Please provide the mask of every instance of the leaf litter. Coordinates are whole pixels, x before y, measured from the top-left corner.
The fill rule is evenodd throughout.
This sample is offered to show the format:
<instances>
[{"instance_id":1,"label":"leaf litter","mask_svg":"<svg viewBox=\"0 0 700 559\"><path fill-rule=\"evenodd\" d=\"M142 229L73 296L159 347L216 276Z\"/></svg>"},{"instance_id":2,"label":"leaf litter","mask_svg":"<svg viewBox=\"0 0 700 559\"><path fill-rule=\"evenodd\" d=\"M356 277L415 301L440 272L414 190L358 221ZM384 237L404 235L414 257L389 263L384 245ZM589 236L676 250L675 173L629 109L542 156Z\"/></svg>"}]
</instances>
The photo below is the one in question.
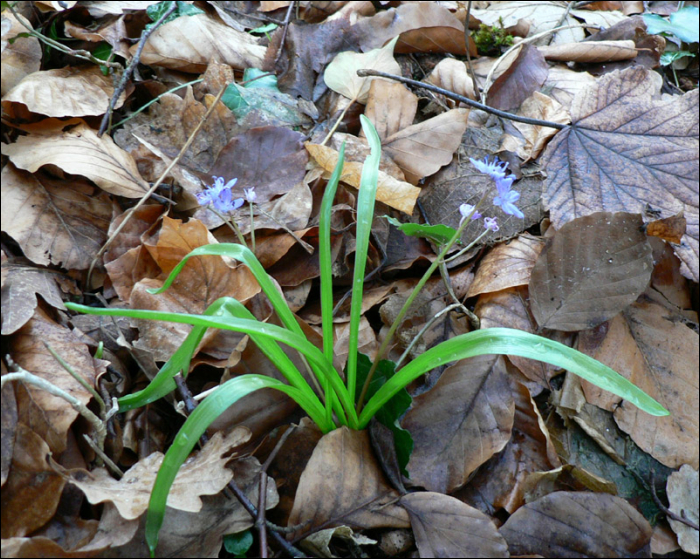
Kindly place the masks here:
<instances>
[{"instance_id":1,"label":"leaf litter","mask_svg":"<svg viewBox=\"0 0 700 559\"><path fill-rule=\"evenodd\" d=\"M402 549L424 556L635 555L664 547L697 554L697 532L679 518L697 521L697 501L685 499L697 485L698 455L698 93L693 81L657 65L667 42L686 40L680 18L652 5L642 19L631 3L576 7L557 2L475 3L466 22L466 6L407 2L376 10L365 3L290 6L287 1L228 11L215 8L170 20L154 30L139 55L141 72L122 89L102 69L130 64L146 19L140 8L90 6L80 17L76 7L3 9L3 230L10 242L3 245L2 331L12 362L96 410L95 397L50 355L44 341L107 400L139 390L187 337L188 327L145 321L99 324L66 315L62 301L99 292L109 305L199 313L220 296L236 297L260 320L277 321L247 267L215 257L192 260L168 293L150 294L189 250L210 242L238 242L219 217L198 206L196 197L219 178L238 179L232 196L243 198L254 187L257 203L236 209L236 220L286 297L308 337L321 347L318 295L318 207L344 139L347 159L332 214L335 359L340 370L348 355L348 292L355 257L354 210L367 143L359 133L358 114L371 118L382 141L382 159L360 332L359 350L372 357L402 301L445 235L461 221L460 204L475 204L491 182L468 162L495 155L510 165L524 219L513 219L490 194L478 211L499 218L499 231L433 278L402 325L389 357L413 356L472 327L459 306L475 312L483 327L510 327L541 334L584 351L623 374L672 411L667 418L650 417L615 396L542 363L519 357L478 357L458 362L408 387L413 400L404 416L390 417L397 434L410 432L414 447L404 475L379 425L358 433L342 427L322 437L288 398L266 390L252 394L228 410L211 428L214 439L191 457L166 518L158 554L178 556L217 556L225 535L243 532L254 524L249 512L221 490L232 477L257 507L263 478L268 519L292 529L287 540L314 552L348 556L372 549L388 554L389 540L404 533ZM172 398L108 420L105 455L126 472L121 481L82 440L91 429L66 400L16 380L2 386L3 555L146 554L142 521L153 476L179 422ZM236 375L253 372L278 377L277 370L245 335L206 333L189 368L188 388L197 395ZM521 116L547 119L563 129L496 118L445 95L379 78L355 76L363 68L419 79ZM114 54L104 66L41 47L40 36L16 36L41 26L49 15L61 22L58 38L79 37L88 52L107 46ZM524 44L498 56L483 56L470 35L481 24L503 28ZM264 17L277 21L279 28L260 39L250 33ZM99 134L99 121L116 91L111 131ZM157 182L164 182L147 204L128 211ZM213 112L184 153L178 154L211 107ZM667 485L668 509L649 497ZM234 82L233 88L214 106L216 94ZM529 39L542 32L551 45Z\"/></svg>"}]
</instances>

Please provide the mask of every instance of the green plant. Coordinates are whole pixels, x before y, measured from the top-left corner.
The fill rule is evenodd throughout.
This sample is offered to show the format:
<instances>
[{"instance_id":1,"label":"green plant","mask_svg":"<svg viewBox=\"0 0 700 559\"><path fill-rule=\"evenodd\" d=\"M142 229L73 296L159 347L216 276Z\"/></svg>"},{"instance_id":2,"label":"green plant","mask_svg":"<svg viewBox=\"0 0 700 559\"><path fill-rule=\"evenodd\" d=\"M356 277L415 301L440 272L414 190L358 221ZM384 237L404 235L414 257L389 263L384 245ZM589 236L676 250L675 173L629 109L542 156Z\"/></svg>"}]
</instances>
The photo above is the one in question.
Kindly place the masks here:
<instances>
[{"instance_id":1,"label":"green plant","mask_svg":"<svg viewBox=\"0 0 700 559\"><path fill-rule=\"evenodd\" d=\"M362 383L358 382L358 336L365 269L377 184L381 142L370 121L362 115L362 125L371 149L363 168L357 206L356 254L352 288L349 352L345 383L333 364L332 310L333 306L330 237L330 213L343 166L344 145L338 163L327 185L320 212L319 237L323 352L307 340L286 302L254 255L245 245L233 244L206 245L195 249L175 267L157 294L166 290L190 258L200 256L228 256L245 264L254 275L284 326L261 323L236 299L220 298L201 315L118 309L100 309L67 303L68 309L91 314L171 321L190 324L195 327L145 390L119 399L120 412L146 405L175 389L174 375L180 371L187 374L192 356L207 328L214 327L246 333L284 375L289 384L261 375L243 375L227 381L207 396L188 418L167 452L157 477L147 514L146 537L151 553L155 551L168 493L178 470L208 426L226 409L242 397L264 387L274 388L287 394L299 404L325 434L341 425L360 430L398 393L414 380L439 365L482 354L518 355L554 364L626 399L653 415L668 415L663 406L607 366L573 349L548 339L520 331L503 328L479 330L458 336L428 350L392 375L377 389L369 387L388 343L418 293L468 225L480 217L478 209L486 194L476 206L460 205L462 220L458 229L441 228L442 248L434 264L428 269L399 314ZM511 215L522 215L514 205L520 195L511 189L513 176L505 176L507 164L472 161L476 167L493 178L498 192L494 202ZM302 354L317 388L316 393L280 347L280 341ZM496 218L484 218L484 232L465 251L491 230L497 230ZM361 393L356 398L356 388L361 384ZM363 406L366 394L372 395ZM230 195L225 202L233 203Z\"/></svg>"},{"instance_id":2,"label":"green plant","mask_svg":"<svg viewBox=\"0 0 700 559\"><path fill-rule=\"evenodd\" d=\"M472 32L472 36L479 53L486 55L501 55L501 47L509 47L513 45L513 36L507 33L503 27L501 19L499 21L500 26L491 26L484 24L480 24L479 29Z\"/></svg>"}]
</instances>

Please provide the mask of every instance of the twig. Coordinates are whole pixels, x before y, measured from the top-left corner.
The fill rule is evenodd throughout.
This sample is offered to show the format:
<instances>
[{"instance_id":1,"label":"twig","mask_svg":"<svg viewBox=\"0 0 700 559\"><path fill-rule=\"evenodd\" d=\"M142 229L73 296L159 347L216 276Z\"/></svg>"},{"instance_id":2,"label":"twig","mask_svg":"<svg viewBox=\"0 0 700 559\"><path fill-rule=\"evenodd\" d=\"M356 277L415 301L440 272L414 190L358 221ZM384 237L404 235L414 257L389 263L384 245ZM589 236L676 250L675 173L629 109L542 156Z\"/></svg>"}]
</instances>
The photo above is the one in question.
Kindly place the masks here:
<instances>
[{"instance_id":1,"label":"twig","mask_svg":"<svg viewBox=\"0 0 700 559\"><path fill-rule=\"evenodd\" d=\"M121 470L106 454L87 434L83 434L83 437L86 442L96 454L112 472L116 475L118 479L122 478L124 474Z\"/></svg>"},{"instance_id":2,"label":"twig","mask_svg":"<svg viewBox=\"0 0 700 559\"><path fill-rule=\"evenodd\" d=\"M294 6L298 2L292 1L289 5L285 19L283 23L283 33L278 51L272 67L275 68L283 50L285 42L289 24Z\"/></svg>"},{"instance_id":3,"label":"twig","mask_svg":"<svg viewBox=\"0 0 700 559\"><path fill-rule=\"evenodd\" d=\"M557 129L564 129L566 125L554 122L525 117L517 115L496 109L450 91L436 86L395 75L373 70L363 69L357 71L357 75L361 77L373 76L386 78L417 87L420 87L436 93L439 93L451 99L462 102L467 105L480 109L492 114L515 121L536 125L545 126Z\"/></svg>"},{"instance_id":4,"label":"twig","mask_svg":"<svg viewBox=\"0 0 700 559\"><path fill-rule=\"evenodd\" d=\"M665 506L662 503L656 493L655 486L654 473L652 470L651 475L651 484L649 487L650 492L654 501L659 508L671 519L681 523L697 531L700 531L700 526L696 523L686 518L675 513Z\"/></svg>"},{"instance_id":5,"label":"twig","mask_svg":"<svg viewBox=\"0 0 700 559\"><path fill-rule=\"evenodd\" d=\"M98 133L100 138L107 128L112 116L113 111L118 99L124 91L127 83L140 60L141 54L147 40L150 36L175 10L178 3L173 1L171 5L155 23L150 28L143 31L140 38L136 52L123 73L121 79L110 100L108 109L103 118Z\"/></svg>"},{"instance_id":6,"label":"twig","mask_svg":"<svg viewBox=\"0 0 700 559\"><path fill-rule=\"evenodd\" d=\"M425 324L408 345L396 363L395 368L398 369L415 345L433 324L445 314L454 309L463 306L459 302L450 305L436 314Z\"/></svg>"},{"instance_id":7,"label":"twig","mask_svg":"<svg viewBox=\"0 0 700 559\"><path fill-rule=\"evenodd\" d=\"M46 380L27 371L13 361L9 355L6 355L6 360L9 369L17 372L5 374L0 378L0 388L10 381L18 380L37 387L57 397L61 398L67 402L82 416L92 425L95 431L97 440L96 443L99 448L103 449L107 431L104 422L91 411L76 397Z\"/></svg>"},{"instance_id":8,"label":"twig","mask_svg":"<svg viewBox=\"0 0 700 559\"><path fill-rule=\"evenodd\" d=\"M163 172L159 178L153 185L144 195L140 201L128 211L126 216L95 256L92 261L88 271L86 283L89 285L92 272L98 260L109 247L129 221L136 211L148 200L150 196L160 185L168 174L176 165L190 146L208 118L212 114L221 98L227 86L224 84L206 113L191 134L176 157L171 162Z\"/></svg>"},{"instance_id":9,"label":"twig","mask_svg":"<svg viewBox=\"0 0 700 559\"><path fill-rule=\"evenodd\" d=\"M228 482L228 488L234 495L244 508L257 523L258 510L248 497L237 484L233 478ZM192 410L196 407L197 403L183 379L181 375L175 375L175 380L178 391L185 405L186 410L193 404ZM271 530L271 534L274 540L292 557L304 557L304 554L287 541L281 534L274 530ZM209 439L205 432L200 438L200 442L203 446ZM180 376L180 381L176 378ZM262 491L261 486L258 490Z\"/></svg>"},{"instance_id":10,"label":"twig","mask_svg":"<svg viewBox=\"0 0 700 559\"><path fill-rule=\"evenodd\" d=\"M465 23L465 31L464 29L465 37L466 59L468 71L473 84L474 94L483 102L479 89L478 84L471 60L469 45L469 40L471 37L471 33L469 29L470 15L472 4L472 0L469 0L467 4L467 11Z\"/></svg>"}]
</instances>

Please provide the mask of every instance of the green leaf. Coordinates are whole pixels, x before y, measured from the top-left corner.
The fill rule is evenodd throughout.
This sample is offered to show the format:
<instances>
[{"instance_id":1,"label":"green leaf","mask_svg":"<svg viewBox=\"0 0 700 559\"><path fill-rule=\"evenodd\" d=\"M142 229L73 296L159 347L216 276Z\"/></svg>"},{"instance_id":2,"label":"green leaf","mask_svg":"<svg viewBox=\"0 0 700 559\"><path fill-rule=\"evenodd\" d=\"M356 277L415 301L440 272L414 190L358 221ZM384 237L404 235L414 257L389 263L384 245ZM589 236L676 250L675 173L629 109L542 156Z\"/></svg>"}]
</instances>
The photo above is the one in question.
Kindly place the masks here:
<instances>
[{"instance_id":1,"label":"green leaf","mask_svg":"<svg viewBox=\"0 0 700 559\"><path fill-rule=\"evenodd\" d=\"M412 223L402 223L392 217L385 215L384 217L393 225L400 229L405 235L426 238L434 242L439 245L443 245L448 243L456 233L456 230L448 226L442 224L434 225L424 225Z\"/></svg>"},{"instance_id":2,"label":"green leaf","mask_svg":"<svg viewBox=\"0 0 700 559\"><path fill-rule=\"evenodd\" d=\"M269 24L252 29L248 32L252 34L252 33L256 33L263 34L273 31L279 27L277 24L273 23L269 23Z\"/></svg>"},{"instance_id":3,"label":"green leaf","mask_svg":"<svg viewBox=\"0 0 700 559\"><path fill-rule=\"evenodd\" d=\"M397 458L403 475L409 477L407 466L414 446L413 439L409 431L401 427L399 420L412 404L412 398L404 387L399 391L378 410L375 416L379 421L393 432ZM395 364L388 360L381 360L373 376L368 388L366 397L371 398L395 373ZM372 365L370 357L358 352L357 386L359 394L365 382Z\"/></svg>"},{"instance_id":4,"label":"green leaf","mask_svg":"<svg viewBox=\"0 0 700 559\"><path fill-rule=\"evenodd\" d=\"M696 7L689 6L681 9L670 15L669 21L656 14L642 14L648 33L653 34L667 33L675 36L687 43L692 43L699 42L700 38L699 21L699 14L700 10Z\"/></svg>"},{"instance_id":5,"label":"green leaf","mask_svg":"<svg viewBox=\"0 0 700 559\"><path fill-rule=\"evenodd\" d=\"M677 60L681 59L685 57L696 57L695 53L687 51L667 51L662 54L660 58L660 66L667 66L671 64Z\"/></svg>"},{"instance_id":6,"label":"green leaf","mask_svg":"<svg viewBox=\"0 0 700 559\"><path fill-rule=\"evenodd\" d=\"M191 4L181 1L177 1L177 6L174 12L169 15L163 23L163 25L180 17L185 16L191 16L205 13L204 11ZM154 22L158 21L166 11L170 9L172 2L170 1L166 1L146 7L146 12L150 19ZM146 29L150 29L153 23L146 25Z\"/></svg>"},{"instance_id":7,"label":"green leaf","mask_svg":"<svg viewBox=\"0 0 700 559\"><path fill-rule=\"evenodd\" d=\"M246 530L235 534L229 534L224 536L223 541L225 550L237 558L245 558L253 543L253 536L250 530Z\"/></svg>"},{"instance_id":8,"label":"green leaf","mask_svg":"<svg viewBox=\"0 0 700 559\"><path fill-rule=\"evenodd\" d=\"M404 367L383 385L367 403L360 415L360 427L364 428L372 417L393 395L423 374L441 365L474 356L487 354L514 355L525 357L549 363L567 370L600 387L631 402L643 411L655 416L666 416L670 413L653 398L609 367L582 353L555 341L518 330L506 328L490 328L459 335L432 348L422 354Z\"/></svg>"},{"instance_id":9,"label":"green leaf","mask_svg":"<svg viewBox=\"0 0 700 559\"><path fill-rule=\"evenodd\" d=\"M278 93L281 93L278 87L277 78L276 76L255 68L248 68L244 71L243 78L243 82L250 82L243 85L244 88L249 89L260 88L269 89ZM265 76L258 79L259 76Z\"/></svg>"}]
</instances>

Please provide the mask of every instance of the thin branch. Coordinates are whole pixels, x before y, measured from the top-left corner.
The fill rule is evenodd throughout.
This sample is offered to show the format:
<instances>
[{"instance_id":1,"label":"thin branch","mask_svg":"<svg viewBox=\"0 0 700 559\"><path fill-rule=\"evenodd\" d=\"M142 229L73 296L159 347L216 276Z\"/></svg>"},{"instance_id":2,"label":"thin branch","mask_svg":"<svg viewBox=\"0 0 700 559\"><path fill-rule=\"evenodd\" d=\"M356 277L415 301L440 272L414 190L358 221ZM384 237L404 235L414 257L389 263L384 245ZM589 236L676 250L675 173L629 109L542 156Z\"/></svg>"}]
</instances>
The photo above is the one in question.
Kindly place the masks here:
<instances>
[{"instance_id":1,"label":"thin branch","mask_svg":"<svg viewBox=\"0 0 700 559\"><path fill-rule=\"evenodd\" d=\"M493 108L445 89L436 86L395 75L373 70L363 69L357 71L357 75L361 77L368 77L372 76L381 77L401 82L405 84L423 88L429 91L441 94L451 99L462 102L469 106L483 110L488 113L515 121L529 124L549 127L557 129L564 129L566 125L554 122L520 116Z\"/></svg>"},{"instance_id":2,"label":"thin branch","mask_svg":"<svg viewBox=\"0 0 700 559\"><path fill-rule=\"evenodd\" d=\"M474 91L474 95L478 97L483 102L479 89L477 80L471 61L471 56L469 50L471 33L469 29L470 15L472 4L472 0L469 0L467 4L467 12L464 26L466 55L467 68L472 81Z\"/></svg>"},{"instance_id":3,"label":"thin branch","mask_svg":"<svg viewBox=\"0 0 700 559\"><path fill-rule=\"evenodd\" d=\"M433 324L445 314L454 309L463 306L459 302L450 305L439 312L428 321L412 340L396 363L395 368L398 369L403 361L407 358L413 348L416 344Z\"/></svg>"},{"instance_id":4,"label":"thin branch","mask_svg":"<svg viewBox=\"0 0 700 559\"><path fill-rule=\"evenodd\" d=\"M291 19L291 15L295 5L298 2L292 1L289 5L285 19L283 23L283 33L278 51L272 67L275 68L283 50L288 30L289 23Z\"/></svg>"},{"instance_id":5,"label":"thin branch","mask_svg":"<svg viewBox=\"0 0 700 559\"><path fill-rule=\"evenodd\" d=\"M150 36L175 10L177 6L177 2L173 1L170 7L150 28L143 31L140 38L136 52L123 73L121 79L110 100L108 109L103 118L98 133L99 138L106 130L111 119L113 110L127 83L139 62L144 47L147 40Z\"/></svg>"}]
</instances>

